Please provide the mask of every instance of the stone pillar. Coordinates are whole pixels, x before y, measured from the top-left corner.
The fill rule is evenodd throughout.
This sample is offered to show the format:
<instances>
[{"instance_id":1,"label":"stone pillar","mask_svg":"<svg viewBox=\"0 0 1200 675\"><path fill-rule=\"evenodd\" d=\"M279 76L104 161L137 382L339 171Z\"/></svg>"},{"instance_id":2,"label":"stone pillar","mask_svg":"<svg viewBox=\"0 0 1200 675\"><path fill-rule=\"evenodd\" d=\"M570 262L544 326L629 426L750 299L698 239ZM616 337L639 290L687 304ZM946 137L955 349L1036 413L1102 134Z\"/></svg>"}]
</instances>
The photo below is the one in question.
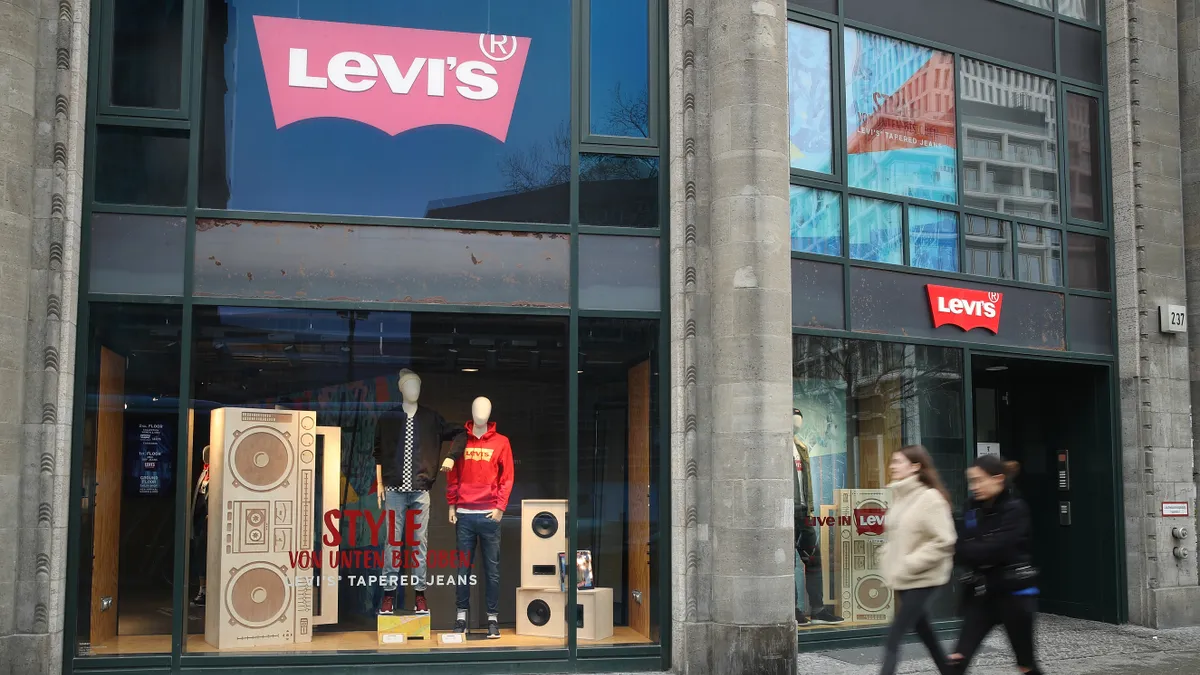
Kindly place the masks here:
<instances>
[{"instance_id":1,"label":"stone pillar","mask_svg":"<svg viewBox=\"0 0 1200 675\"><path fill-rule=\"evenodd\" d=\"M77 299L89 12L88 0L60 0L54 3L31 0L0 0L0 353L0 542L0 669L0 673L61 673L71 437L70 431Z\"/></svg>"},{"instance_id":2,"label":"stone pillar","mask_svg":"<svg viewBox=\"0 0 1200 675\"><path fill-rule=\"evenodd\" d=\"M670 5L673 354L673 499L675 668L681 673L790 674L796 670L790 429L791 391L790 245L788 204L786 3L782 0L673 0Z\"/></svg>"},{"instance_id":3,"label":"stone pillar","mask_svg":"<svg viewBox=\"0 0 1200 675\"><path fill-rule=\"evenodd\" d=\"M4 514L0 524L0 553L0 673L12 672L11 659L19 649L14 633L25 632L26 626L17 626L17 584L28 578L19 567L19 552L22 468L24 464L22 421L26 359L28 301L33 219L33 171L34 161L36 68L38 63L38 3L18 0L0 0L0 185L0 514Z\"/></svg>"},{"instance_id":4,"label":"stone pillar","mask_svg":"<svg viewBox=\"0 0 1200 675\"><path fill-rule=\"evenodd\" d=\"M1194 239L1189 232L1185 238L1180 145L1180 85L1179 18L1176 0L1109 0L1107 11L1116 275L1128 596L1131 622L1158 627L1195 623L1200 619L1200 604L1194 538L1188 542L1193 554L1185 561L1174 558L1171 528L1180 522L1159 517L1161 501L1186 501L1196 503L1190 400L1188 335L1159 333L1158 305L1200 301L1200 296L1186 293L1183 247Z\"/></svg>"}]
</instances>

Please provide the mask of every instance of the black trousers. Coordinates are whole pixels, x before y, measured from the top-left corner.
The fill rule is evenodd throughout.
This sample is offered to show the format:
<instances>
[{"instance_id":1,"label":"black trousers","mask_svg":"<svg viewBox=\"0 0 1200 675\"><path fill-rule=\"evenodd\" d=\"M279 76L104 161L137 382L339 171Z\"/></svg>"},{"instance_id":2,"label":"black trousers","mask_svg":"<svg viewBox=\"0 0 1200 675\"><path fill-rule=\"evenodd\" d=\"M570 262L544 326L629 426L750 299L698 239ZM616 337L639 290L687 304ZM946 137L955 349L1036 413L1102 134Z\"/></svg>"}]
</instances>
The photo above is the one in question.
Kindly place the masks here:
<instances>
[{"instance_id":1,"label":"black trousers","mask_svg":"<svg viewBox=\"0 0 1200 675\"><path fill-rule=\"evenodd\" d=\"M1017 665L1038 674L1034 651L1034 618L1036 614L1036 597L989 593L982 597L967 600L964 610L964 621L956 650L963 657L958 666L959 672L965 672L975 654L985 638L996 625L1003 625L1015 654Z\"/></svg>"},{"instance_id":2,"label":"black trousers","mask_svg":"<svg viewBox=\"0 0 1200 675\"><path fill-rule=\"evenodd\" d=\"M804 567L804 584L807 597L806 608L809 615L816 614L824 609L823 572L816 529L810 526L797 524L796 550ZM796 593L798 605L802 591L798 588Z\"/></svg>"},{"instance_id":3,"label":"black trousers","mask_svg":"<svg viewBox=\"0 0 1200 675\"><path fill-rule=\"evenodd\" d=\"M928 617L928 607L939 587L928 587L897 591L898 607L888 632L883 663L880 671L880 675L894 675L899 664L899 651L905 636L915 630L929 652L940 674L947 675L952 672L947 664L946 656L933 630Z\"/></svg>"}]
</instances>

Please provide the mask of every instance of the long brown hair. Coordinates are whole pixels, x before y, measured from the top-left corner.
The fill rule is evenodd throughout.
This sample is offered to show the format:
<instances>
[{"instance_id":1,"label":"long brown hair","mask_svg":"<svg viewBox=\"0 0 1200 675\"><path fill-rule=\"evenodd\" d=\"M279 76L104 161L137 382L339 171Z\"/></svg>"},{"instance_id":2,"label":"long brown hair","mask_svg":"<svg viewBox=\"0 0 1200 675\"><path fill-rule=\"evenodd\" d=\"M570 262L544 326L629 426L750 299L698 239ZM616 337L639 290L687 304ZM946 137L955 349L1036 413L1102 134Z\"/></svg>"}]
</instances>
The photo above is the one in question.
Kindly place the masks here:
<instances>
[{"instance_id":1,"label":"long brown hair","mask_svg":"<svg viewBox=\"0 0 1200 675\"><path fill-rule=\"evenodd\" d=\"M910 445L901 448L898 452L902 453L911 463L921 465L917 475L919 481L928 488L938 491L949 505L951 499L948 491L945 487L935 466L932 458L928 451L921 445Z\"/></svg>"}]
</instances>

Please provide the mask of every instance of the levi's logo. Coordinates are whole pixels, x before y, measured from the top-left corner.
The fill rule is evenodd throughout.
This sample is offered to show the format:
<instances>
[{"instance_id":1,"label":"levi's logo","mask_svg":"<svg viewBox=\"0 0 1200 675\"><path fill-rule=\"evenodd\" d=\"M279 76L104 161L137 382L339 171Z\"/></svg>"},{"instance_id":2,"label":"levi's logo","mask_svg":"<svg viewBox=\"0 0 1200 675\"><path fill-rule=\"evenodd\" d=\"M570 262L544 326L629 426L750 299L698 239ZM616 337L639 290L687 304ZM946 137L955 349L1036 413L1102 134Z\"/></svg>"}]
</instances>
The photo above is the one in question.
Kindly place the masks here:
<instances>
[{"instance_id":1,"label":"levi's logo","mask_svg":"<svg viewBox=\"0 0 1200 675\"><path fill-rule=\"evenodd\" d=\"M493 449L484 447L467 447L464 452L464 459L467 460L481 461L486 462L490 461L494 451Z\"/></svg>"},{"instance_id":2,"label":"levi's logo","mask_svg":"<svg viewBox=\"0 0 1200 675\"><path fill-rule=\"evenodd\" d=\"M859 535L874 536L884 535L885 527L886 509L877 507L854 508L854 517L856 529Z\"/></svg>"},{"instance_id":3,"label":"levi's logo","mask_svg":"<svg viewBox=\"0 0 1200 675\"><path fill-rule=\"evenodd\" d=\"M983 328L995 334L998 332L1003 295L997 292L992 292L955 288L930 284L926 286L933 317L934 328L947 324L957 326L967 331L977 328Z\"/></svg>"},{"instance_id":4,"label":"levi's logo","mask_svg":"<svg viewBox=\"0 0 1200 675\"><path fill-rule=\"evenodd\" d=\"M408 130L431 125L454 125L475 129L505 142L531 41L525 37L491 35L341 23L255 15L254 22L277 129L301 120L325 117L347 119L370 125L393 136Z\"/></svg>"}]
</instances>

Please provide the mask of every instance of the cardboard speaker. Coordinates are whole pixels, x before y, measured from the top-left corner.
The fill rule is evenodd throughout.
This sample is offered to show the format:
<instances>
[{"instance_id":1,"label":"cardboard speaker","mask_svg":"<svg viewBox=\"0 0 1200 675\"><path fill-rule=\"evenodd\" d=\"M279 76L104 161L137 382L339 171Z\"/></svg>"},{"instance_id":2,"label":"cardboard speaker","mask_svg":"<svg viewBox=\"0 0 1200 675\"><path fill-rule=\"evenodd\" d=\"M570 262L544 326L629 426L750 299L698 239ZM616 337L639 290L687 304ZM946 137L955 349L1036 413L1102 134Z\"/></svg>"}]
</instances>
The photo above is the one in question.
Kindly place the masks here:
<instances>
[{"instance_id":1,"label":"cardboard speaker","mask_svg":"<svg viewBox=\"0 0 1200 675\"><path fill-rule=\"evenodd\" d=\"M521 561L521 588L559 588L559 554L567 550L567 500L522 500Z\"/></svg>"},{"instance_id":2,"label":"cardboard speaker","mask_svg":"<svg viewBox=\"0 0 1200 675\"><path fill-rule=\"evenodd\" d=\"M582 640L602 640L613 636L613 590L609 588L595 588L588 590L581 590L577 592L577 637Z\"/></svg>"},{"instance_id":3,"label":"cardboard speaker","mask_svg":"<svg viewBox=\"0 0 1200 675\"><path fill-rule=\"evenodd\" d=\"M324 511L338 508L341 429L334 427L317 427L315 412L227 408L212 411L209 456L210 479L205 641L219 649L311 642L313 626L337 622L338 585L317 585L312 577L320 571L291 566L291 556L319 556L326 561L337 548L324 546Z\"/></svg>"},{"instance_id":4,"label":"cardboard speaker","mask_svg":"<svg viewBox=\"0 0 1200 675\"><path fill-rule=\"evenodd\" d=\"M560 638L566 638L568 618L575 621L578 638L582 640L602 640L613 636L613 590L609 588L599 588L577 591L577 604L574 612L565 612L567 593L557 589L540 589L518 588L517 593L517 635Z\"/></svg>"},{"instance_id":5,"label":"cardboard speaker","mask_svg":"<svg viewBox=\"0 0 1200 675\"><path fill-rule=\"evenodd\" d=\"M835 491L839 523L850 522L850 525L839 525L837 546L838 584L837 614L848 621L871 623L885 623L891 620L894 609L893 593L884 582L881 574L879 553L884 541L886 512L890 502L888 489L848 489Z\"/></svg>"},{"instance_id":6,"label":"cardboard speaker","mask_svg":"<svg viewBox=\"0 0 1200 675\"><path fill-rule=\"evenodd\" d=\"M518 588L516 594L516 635L561 638L566 638L566 619L565 615L566 593L557 589L529 588Z\"/></svg>"}]
</instances>

